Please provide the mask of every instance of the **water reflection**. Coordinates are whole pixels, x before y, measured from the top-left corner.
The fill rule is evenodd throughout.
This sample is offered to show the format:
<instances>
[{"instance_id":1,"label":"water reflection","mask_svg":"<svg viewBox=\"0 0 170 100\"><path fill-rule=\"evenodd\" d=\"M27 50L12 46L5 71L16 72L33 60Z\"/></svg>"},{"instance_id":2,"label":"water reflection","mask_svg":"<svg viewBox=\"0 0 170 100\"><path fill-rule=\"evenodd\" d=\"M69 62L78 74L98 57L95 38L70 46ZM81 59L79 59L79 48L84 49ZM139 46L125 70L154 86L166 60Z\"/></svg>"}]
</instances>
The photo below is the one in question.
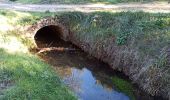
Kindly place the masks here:
<instances>
[{"instance_id":1,"label":"water reflection","mask_svg":"<svg viewBox=\"0 0 170 100\"><path fill-rule=\"evenodd\" d=\"M125 95L122 93L116 91L111 87L109 87L106 85L103 86L99 80L96 80L92 74L88 69L84 68L81 70L74 68L72 70L72 75L70 77L64 78L65 82L77 93L80 99L85 100L114 100L112 99L117 100L129 100L129 98Z\"/></svg>"},{"instance_id":2,"label":"water reflection","mask_svg":"<svg viewBox=\"0 0 170 100\"><path fill-rule=\"evenodd\" d=\"M113 85L110 79L111 75L113 75L110 68L108 69L106 69L106 65L104 64L93 60L95 59L90 59L86 54L79 51L77 52L62 52L50 51L52 52L47 52L43 58L47 61L54 66L58 74L60 75L64 82L66 84L76 93L80 100L129 100L129 97L122 93L115 90Z\"/></svg>"},{"instance_id":3,"label":"water reflection","mask_svg":"<svg viewBox=\"0 0 170 100\"><path fill-rule=\"evenodd\" d=\"M123 93L116 91L110 78L117 74L107 65L97 60L85 53L78 49L74 51L58 51L54 50L46 52L39 54L40 57L50 64L53 65L56 70L56 71L63 80L65 84L66 84L76 93L80 100L129 100L130 98ZM65 42L58 37L57 38L55 34L51 34L51 38L48 34L53 32L48 29L44 28L39 31L38 32L35 37L36 43L39 48L58 47L76 48L75 47L75 46L67 42ZM142 92L137 89L134 90L134 94L137 100L163 100L158 98L154 98Z\"/></svg>"}]
</instances>

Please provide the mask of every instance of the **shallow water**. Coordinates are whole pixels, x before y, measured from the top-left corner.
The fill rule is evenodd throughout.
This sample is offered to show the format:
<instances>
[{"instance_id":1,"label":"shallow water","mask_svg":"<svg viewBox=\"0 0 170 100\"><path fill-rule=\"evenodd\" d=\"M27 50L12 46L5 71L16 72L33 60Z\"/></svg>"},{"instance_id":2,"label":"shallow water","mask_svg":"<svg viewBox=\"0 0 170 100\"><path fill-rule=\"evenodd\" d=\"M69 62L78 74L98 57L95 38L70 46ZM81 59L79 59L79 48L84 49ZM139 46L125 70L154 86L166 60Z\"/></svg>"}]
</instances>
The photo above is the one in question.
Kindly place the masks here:
<instances>
[{"instance_id":1,"label":"shallow water","mask_svg":"<svg viewBox=\"0 0 170 100\"><path fill-rule=\"evenodd\" d=\"M117 90L116 89L113 84L111 77L116 76L120 77L121 78L127 79L127 77L123 76L121 73L113 71L108 65L90 56L86 53L82 51L78 48L71 44L72 43L65 42L59 38L57 38L53 36L51 37L41 35L43 36L39 36L35 37L36 42L38 47L40 48L57 47L72 48L70 49L74 48L77 49L72 51L64 50L53 50L41 53L38 55L45 61L53 66L65 84L77 95L80 100L130 100L130 97L123 93ZM162 99L152 97L142 92L134 86L134 90L133 93L137 100L160 100Z\"/></svg>"},{"instance_id":2,"label":"shallow water","mask_svg":"<svg viewBox=\"0 0 170 100\"><path fill-rule=\"evenodd\" d=\"M128 96L127 96L123 93L116 91L113 86L110 77L111 79L111 74L109 69L108 72L110 75L105 73L107 73L107 70L105 69L104 68L105 65L94 62L89 61L82 56L79 56L82 54L78 53L72 53L64 52L64 53L53 51L51 52L46 53L44 59L48 59L48 62L54 66L57 72L63 80L65 84L67 84L77 95L81 100L124 100L130 100ZM50 59L48 58L53 57Z\"/></svg>"}]
</instances>

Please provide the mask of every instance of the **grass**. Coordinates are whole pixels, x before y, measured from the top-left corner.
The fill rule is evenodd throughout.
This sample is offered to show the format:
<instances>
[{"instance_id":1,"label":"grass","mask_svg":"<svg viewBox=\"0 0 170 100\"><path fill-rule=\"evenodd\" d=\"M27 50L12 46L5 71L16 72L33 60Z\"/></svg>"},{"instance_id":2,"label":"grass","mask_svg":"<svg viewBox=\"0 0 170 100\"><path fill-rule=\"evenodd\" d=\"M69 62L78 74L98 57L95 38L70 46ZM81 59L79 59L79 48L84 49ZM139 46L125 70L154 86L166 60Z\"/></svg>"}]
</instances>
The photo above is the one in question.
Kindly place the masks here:
<instances>
[{"instance_id":1,"label":"grass","mask_svg":"<svg viewBox=\"0 0 170 100\"><path fill-rule=\"evenodd\" d=\"M48 100L46 99L53 100L74 100L76 99L74 95L66 88L60 80L59 78L50 66L44 63L36 57L28 54L19 53L11 54L7 53L5 50L1 49L0 50L0 56L1 54L0 61L0 81L3 82L7 81L8 80L12 85L8 87L8 89L4 91L4 95L0 98L2 100Z\"/></svg>"},{"instance_id":2,"label":"grass","mask_svg":"<svg viewBox=\"0 0 170 100\"><path fill-rule=\"evenodd\" d=\"M73 13L68 13L60 14L58 18L65 22L65 23L69 23L70 29L74 32L76 32L77 37L79 37L83 40L87 42L95 45L95 43L102 43L107 41L107 39L113 38L118 46L128 45L129 47L132 46L131 48L138 48L138 49L142 55L148 55L156 57L156 55L160 53L161 49L167 46L168 45L170 36L169 37L170 23L170 14L163 14L157 13L159 14L153 14L141 12L134 13L130 12L113 13L105 12L97 12L88 14L78 13L80 12L77 12Z\"/></svg>"},{"instance_id":3,"label":"grass","mask_svg":"<svg viewBox=\"0 0 170 100\"><path fill-rule=\"evenodd\" d=\"M110 4L121 3L136 2L146 2L161 1L169 1L167 0L15 0L16 2L25 3L32 3L37 4L37 3L52 4L52 3L55 4L53 3L68 4L79 4L94 3L99 3ZM12 1L14 0L10 0Z\"/></svg>"},{"instance_id":4,"label":"grass","mask_svg":"<svg viewBox=\"0 0 170 100\"><path fill-rule=\"evenodd\" d=\"M139 59L144 59L144 56L149 56L155 59L162 59L158 56L162 56L161 51L169 45L170 41L170 14L164 14L158 13L154 14L150 13L138 12L134 13L130 12L112 13L108 12L104 12L84 13L77 12L59 13L53 13L49 12L41 13L31 13L33 12L27 13L11 11L0 11L0 13L4 16L13 20L15 22L10 22L11 24L16 25L16 24L23 25L28 25L34 23L44 17L49 16L57 17L60 22L63 23L69 27L71 31L76 33L76 36L82 40L92 44L93 47L97 43L104 44L102 45L107 46L106 44L107 40L111 37L115 40L115 42L118 46L122 46L125 45L138 51L139 51L141 58ZM154 62L158 62L160 61L156 61Z\"/></svg>"},{"instance_id":5,"label":"grass","mask_svg":"<svg viewBox=\"0 0 170 100\"><path fill-rule=\"evenodd\" d=\"M111 79L113 83L117 90L122 92L129 96L131 100L136 100L134 95L133 92L134 92L132 84L125 80L115 76L116 77L112 77Z\"/></svg>"},{"instance_id":6,"label":"grass","mask_svg":"<svg viewBox=\"0 0 170 100\"><path fill-rule=\"evenodd\" d=\"M71 12L55 13L45 12L47 13L24 12L6 11L0 10L0 18L7 21L0 21L5 25L23 25L21 26L28 25L34 23L44 17L48 16L52 16L58 18L59 22L65 24L71 31L75 33L74 36L79 39L83 42L90 44L92 48L89 48L93 51L97 49L103 48L108 49L109 45L115 45L118 49L117 53L124 58L116 58L115 61L126 61L131 55L135 54L135 62L132 62L132 65L136 65L138 67L136 63L140 64L144 67L149 68L151 67L156 68L162 71L166 70L166 72L162 72L162 78L167 82L159 81L162 86L170 85L170 81L166 79L168 79L170 75L169 74L170 69L167 65L166 57L165 52L168 47L170 40L170 14L157 13L131 12L122 12L118 13L104 12L84 13L78 12ZM133 52L129 52L129 50L133 50ZM25 45L29 44L29 40L27 44ZM11 22L10 23L5 22Z\"/></svg>"},{"instance_id":7,"label":"grass","mask_svg":"<svg viewBox=\"0 0 170 100\"><path fill-rule=\"evenodd\" d=\"M0 43L1 41L0 50L0 100L54 100L74 100L78 99L74 95L62 82L52 67L47 64L46 64L37 57L30 54L28 49L33 45L32 41L26 38L21 34L25 33L15 28L18 26L26 25L31 24L27 21L32 21L39 20L31 15L32 14L13 11L8 11L0 10L0 17L2 20L0 23L2 25L0 28ZM27 17L27 18L36 19L34 20L22 20Z\"/></svg>"},{"instance_id":8,"label":"grass","mask_svg":"<svg viewBox=\"0 0 170 100\"><path fill-rule=\"evenodd\" d=\"M140 79L137 80L144 84L146 82L142 80L152 78L155 80L157 80L157 77L160 77L159 81L156 81L160 87L160 91L164 91L166 88L170 89L168 85L170 83L169 78L170 74L170 70L167 59L167 54L166 50L169 48L170 38L170 14L157 13L131 12L124 12L116 13L106 12L102 12L86 13L86 14L78 12L74 12L70 13L64 13L57 15L57 17L61 23L65 23L73 33L73 37L75 38L83 44L91 45L88 47L87 45L89 51L95 55L97 51L99 57L109 56L114 54L114 58L110 63L114 65L117 69L125 68L132 70L128 73L133 73L132 68L139 69L141 68L146 70L140 74ZM124 64L126 64L126 68L125 67L119 67ZM148 88L152 88L155 86L151 86ZM155 95L154 93L153 92L150 94ZM102 53L107 55L101 55ZM156 72L158 74L152 74ZM162 76L156 76L160 74ZM115 48L115 52L113 52ZM100 52L103 50L104 52Z\"/></svg>"},{"instance_id":9,"label":"grass","mask_svg":"<svg viewBox=\"0 0 170 100\"><path fill-rule=\"evenodd\" d=\"M28 13L9 11L0 11L0 13L4 14L7 18L15 18L13 23L11 24L28 25L34 23L44 17L49 16L57 17L60 22L63 23L69 27L71 31L75 33L76 37L91 44L93 48L98 43L99 43L104 46L107 47L107 40L111 38L113 38L116 44L121 47L122 46L128 46L128 48L134 49L140 53L139 61L142 62L143 58L144 60L146 56L148 56L155 60L153 61L156 63L160 63L160 61L164 52L161 52L169 45L170 41L170 14L153 13L135 12L137 13L127 12L114 13L108 12L103 12L85 13L77 12L53 13L49 12L41 13L34 13L32 12ZM166 66L163 64L157 64L156 66L162 65Z\"/></svg>"}]
</instances>

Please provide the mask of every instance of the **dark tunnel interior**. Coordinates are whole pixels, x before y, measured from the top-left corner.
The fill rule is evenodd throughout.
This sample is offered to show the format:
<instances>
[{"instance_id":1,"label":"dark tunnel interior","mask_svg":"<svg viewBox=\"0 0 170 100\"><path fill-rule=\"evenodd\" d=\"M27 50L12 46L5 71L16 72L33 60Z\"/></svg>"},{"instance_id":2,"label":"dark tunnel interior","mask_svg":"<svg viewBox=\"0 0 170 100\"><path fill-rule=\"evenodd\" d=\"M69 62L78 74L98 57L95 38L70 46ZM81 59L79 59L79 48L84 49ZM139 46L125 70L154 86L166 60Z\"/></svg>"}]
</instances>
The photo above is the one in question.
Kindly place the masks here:
<instances>
[{"instance_id":1,"label":"dark tunnel interior","mask_svg":"<svg viewBox=\"0 0 170 100\"><path fill-rule=\"evenodd\" d=\"M61 36L63 33L60 27L51 25L52 26L46 26L38 30L34 37L36 43L38 47L38 48L42 48L55 47L70 47L71 45L71 43L69 42L67 42L62 39L61 40Z\"/></svg>"}]
</instances>

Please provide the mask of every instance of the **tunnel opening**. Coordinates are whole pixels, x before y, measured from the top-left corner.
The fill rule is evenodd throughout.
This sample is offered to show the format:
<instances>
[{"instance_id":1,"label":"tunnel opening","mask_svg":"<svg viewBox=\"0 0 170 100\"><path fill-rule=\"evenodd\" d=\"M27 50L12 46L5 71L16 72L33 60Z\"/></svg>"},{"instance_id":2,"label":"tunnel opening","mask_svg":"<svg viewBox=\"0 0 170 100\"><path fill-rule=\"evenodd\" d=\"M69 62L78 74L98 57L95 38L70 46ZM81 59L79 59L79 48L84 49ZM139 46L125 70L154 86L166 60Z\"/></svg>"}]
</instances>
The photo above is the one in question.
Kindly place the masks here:
<instances>
[{"instance_id":1,"label":"tunnel opening","mask_svg":"<svg viewBox=\"0 0 170 100\"><path fill-rule=\"evenodd\" d=\"M62 39L62 35L64 34L61 28L57 26L51 25L49 26L47 26L43 27L37 31L34 37L36 43L38 48L48 48L57 47L70 48L71 51L73 50L74 51L70 53L71 52L55 52L59 50L57 49L50 50L50 52L47 50L46 54L38 55L47 62L52 65L60 72L63 72L60 74L67 74L67 72L76 74L80 69L81 73L83 73L84 69L86 69L84 73L87 74L86 70L87 71L88 69L88 73L90 72L93 77L97 80L100 81L100 86L104 85L109 87L112 86L112 82L110 79L111 77L116 75L117 76L121 78L130 82L129 77L118 71L114 71L109 65L91 56L84 52L78 47L74 45L70 42L67 42ZM151 99L148 100L152 100L152 98L146 94L142 90L138 90L138 87L135 85L134 87L135 89L134 95L139 98L143 98L146 100L149 98L151 98ZM88 77L86 77L87 79L85 82L84 80L85 84L87 81L90 82L89 79L92 79ZM68 83L71 81L67 81L69 82L65 84L69 84L72 86L74 86L74 82L73 84ZM76 48L74 50L72 49L72 48ZM162 98L160 99L159 97L159 100L162 100ZM80 76L82 75L78 75L76 76ZM72 79L72 77L69 78ZM102 88L105 89L105 87Z\"/></svg>"},{"instance_id":2,"label":"tunnel opening","mask_svg":"<svg viewBox=\"0 0 170 100\"><path fill-rule=\"evenodd\" d=\"M72 46L71 42L68 42L67 40L67 42L62 39L63 34L64 34L61 28L57 26L53 25L49 25L51 26L46 26L42 28L37 31L34 37L35 42L38 48L42 48L57 47L72 47Z\"/></svg>"}]
</instances>

